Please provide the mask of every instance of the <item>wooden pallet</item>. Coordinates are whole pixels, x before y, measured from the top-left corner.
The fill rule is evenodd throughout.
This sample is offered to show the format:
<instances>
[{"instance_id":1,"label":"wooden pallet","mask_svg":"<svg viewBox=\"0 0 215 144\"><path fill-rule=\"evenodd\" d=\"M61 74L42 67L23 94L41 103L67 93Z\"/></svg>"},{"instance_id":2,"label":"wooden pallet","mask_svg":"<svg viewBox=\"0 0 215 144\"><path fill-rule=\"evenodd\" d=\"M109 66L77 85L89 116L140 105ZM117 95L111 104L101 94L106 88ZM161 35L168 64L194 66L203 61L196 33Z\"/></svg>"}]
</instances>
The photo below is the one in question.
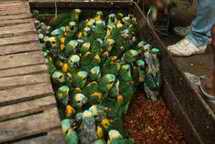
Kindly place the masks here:
<instances>
[{"instance_id":1,"label":"wooden pallet","mask_svg":"<svg viewBox=\"0 0 215 144\"><path fill-rule=\"evenodd\" d=\"M23 0L1 0L0 3L0 143L33 144L63 144L64 142L63 135L61 130L59 116L53 91L43 55L39 46L35 28L34 27L34 20L31 15L29 8L28 2Z\"/></svg>"}]
</instances>

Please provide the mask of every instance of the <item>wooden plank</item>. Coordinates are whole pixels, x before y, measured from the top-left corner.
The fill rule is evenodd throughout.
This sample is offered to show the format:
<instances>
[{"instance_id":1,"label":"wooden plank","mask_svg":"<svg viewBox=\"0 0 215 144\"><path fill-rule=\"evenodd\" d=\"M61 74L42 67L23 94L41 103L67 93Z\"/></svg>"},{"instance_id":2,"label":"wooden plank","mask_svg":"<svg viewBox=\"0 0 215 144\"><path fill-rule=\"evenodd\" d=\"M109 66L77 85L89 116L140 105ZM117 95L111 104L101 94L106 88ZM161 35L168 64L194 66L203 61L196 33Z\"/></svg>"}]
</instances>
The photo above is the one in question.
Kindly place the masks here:
<instances>
[{"instance_id":1,"label":"wooden plank","mask_svg":"<svg viewBox=\"0 0 215 144\"><path fill-rule=\"evenodd\" d=\"M18 3L22 3L27 0L1 0L0 2L0 6L2 4L11 4Z\"/></svg>"},{"instance_id":2,"label":"wooden plank","mask_svg":"<svg viewBox=\"0 0 215 144\"><path fill-rule=\"evenodd\" d=\"M6 106L0 107L0 121L4 121L10 119L27 115L34 113L36 113L44 110L51 106L51 107L56 106L56 103L54 95L49 95L51 96L48 96L36 99L29 101L19 103Z\"/></svg>"},{"instance_id":3,"label":"wooden plank","mask_svg":"<svg viewBox=\"0 0 215 144\"><path fill-rule=\"evenodd\" d=\"M14 102L18 102L22 101L29 100L44 96L45 95L51 95L53 94L53 90L51 84L49 83L44 83L40 84L28 85L26 86L13 88L5 90L0 90L0 105L2 105L6 103Z\"/></svg>"},{"instance_id":4,"label":"wooden plank","mask_svg":"<svg viewBox=\"0 0 215 144\"><path fill-rule=\"evenodd\" d=\"M41 136L25 140L23 140L13 143L16 144L65 144L64 138L63 136L62 129L60 128L56 129L55 129L48 132L48 135Z\"/></svg>"},{"instance_id":5,"label":"wooden plank","mask_svg":"<svg viewBox=\"0 0 215 144\"><path fill-rule=\"evenodd\" d=\"M0 8L0 16L13 15L17 15L27 13L31 14L30 13L30 12L27 8L23 8L23 5L20 6L11 8L12 7L6 7Z\"/></svg>"},{"instance_id":6,"label":"wooden plank","mask_svg":"<svg viewBox=\"0 0 215 144\"><path fill-rule=\"evenodd\" d=\"M0 38L8 37L13 36L14 36L26 33L34 33L32 32L36 33L36 30L33 23L27 23L23 24L19 24L10 26L0 27Z\"/></svg>"},{"instance_id":7,"label":"wooden plank","mask_svg":"<svg viewBox=\"0 0 215 144\"><path fill-rule=\"evenodd\" d=\"M21 6L25 3L22 1L10 1L10 0L7 2L2 2L1 0L0 5L0 9L10 7L10 8L13 7Z\"/></svg>"},{"instance_id":8,"label":"wooden plank","mask_svg":"<svg viewBox=\"0 0 215 144\"><path fill-rule=\"evenodd\" d=\"M54 129L60 127L59 115L58 114L57 108L53 108L41 113L21 118L8 121L7 121L0 123L0 129L1 133L0 138L0 143L4 143L27 137L38 134L44 133L52 129Z\"/></svg>"},{"instance_id":9,"label":"wooden plank","mask_svg":"<svg viewBox=\"0 0 215 144\"><path fill-rule=\"evenodd\" d=\"M23 1L17 1L11 2L10 0L6 3L0 2L0 10L5 11L10 10L8 11L13 11L15 9L19 8L20 9L21 8L27 10L28 6L28 3Z\"/></svg>"},{"instance_id":10,"label":"wooden plank","mask_svg":"<svg viewBox=\"0 0 215 144\"><path fill-rule=\"evenodd\" d=\"M63 129L59 128L48 132L48 135L49 141L57 144L65 144L65 141L62 130Z\"/></svg>"},{"instance_id":11,"label":"wooden plank","mask_svg":"<svg viewBox=\"0 0 215 144\"><path fill-rule=\"evenodd\" d=\"M41 51L34 51L30 52L22 53L10 55L0 56L0 70L3 69L7 69L17 67L25 66L30 65L41 64L45 63L45 60L43 56Z\"/></svg>"},{"instance_id":12,"label":"wooden plank","mask_svg":"<svg viewBox=\"0 0 215 144\"><path fill-rule=\"evenodd\" d=\"M1 21L0 23L0 27L12 25L22 24L29 23L34 21L34 19L30 18L28 19L23 19L9 20Z\"/></svg>"},{"instance_id":13,"label":"wooden plank","mask_svg":"<svg viewBox=\"0 0 215 144\"><path fill-rule=\"evenodd\" d=\"M10 15L0 16L0 21L8 20L24 19L31 18L32 18L32 15L27 13L22 13L24 14ZM2 22L0 22L0 23L1 23Z\"/></svg>"},{"instance_id":14,"label":"wooden plank","mask_svg":"<svg viewBox=\"0 0 215 144\"><path fill-rule=\"evenodd\" d=\"M21 43L26 43L39 41L38 40L37 34L24 34L26 35L17 36L6 38L0 38L0 46L9 45L13 45Z\"/></svg>"},{"instance_id":15,"label":"wooden plank","mask_svg":"<svg viewBox=\"0 0 215 144\"><path fill-rule=\"evenodd\" d=\"M47 72L48 68L46 64L41 64L37 65L27 66L15 68L3 70L0 70L0 78L5 77L17 76L26 75L39 73L43 72Z\"/></svg>"},{"instance_id":16,"label":"wooden plank","mask_svg":"<svg viewBox=\"0 0 215 144\"><path fill-rule=\"evenodd\" d=\"M30 13L26 10L21 8L17 8L15 9L13 10L15 11L5 10L1 10L0 8L0 16L14 15L18 15L26 13Z\"/></svg>"},{"instance_id":17,"label":"wooden plank","mask_svg":"<svg viewBox=\"0 0 215 144\"><path fill-rule=\"evenodd\" d=\"M18 76L3 78L0 79L0 90L2 89L6 89L14 87L22 86L26 85L30 85L34 84L41 83L49 82L50 80L49 74L45 73L42 73L40 74L26 75L22 76Z\"/></svg>"},{"instance_id":18,"label":"wooden plank","mask_svg":"<svg viewBox=\"0 0 215 144\"><path fill-rule=\"evenodd\" d=\"M32 42L28 43L23 43L15 45L12 45L0 46L0 56L11 54L13 54L27 52L39 50L41 50L41 49L38 43L36 42Z\"/></svg>"}]
</instances>

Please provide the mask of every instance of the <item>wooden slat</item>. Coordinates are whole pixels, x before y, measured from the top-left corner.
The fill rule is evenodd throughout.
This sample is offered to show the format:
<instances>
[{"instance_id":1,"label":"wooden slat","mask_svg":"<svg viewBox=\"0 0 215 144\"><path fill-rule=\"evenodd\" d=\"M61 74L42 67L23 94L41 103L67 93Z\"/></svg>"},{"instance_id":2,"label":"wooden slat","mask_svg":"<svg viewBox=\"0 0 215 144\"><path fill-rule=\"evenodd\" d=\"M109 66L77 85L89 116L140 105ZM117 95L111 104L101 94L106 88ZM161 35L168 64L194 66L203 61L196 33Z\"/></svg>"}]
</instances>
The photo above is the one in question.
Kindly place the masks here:
<instances>
[{"instance_id":1,"label":"wooden slat","mask_svg":"<svg viewBox=\"0 0 215 144\"><path fill-rule=\"evenodd\" d=\"M0 38L8 37L12 36L16 36L24 33L31 33L29 32L33 33L32 32L36 33L36 30L33 23L28 23L24 24L19 24L10 26L0 27Z\"/></svg>"},{"instance_id":2,"label":"wooden slat","mask_svg":"<svg viewBox=\"0 0 215 144\"><path fill-rule=\"evenodd\" d=\"M51 106L55 106L56 103L54 95L50 95L52 96L47 96L40 98L28 101L15 104L5 106L1 107L0 108L0 121L4 121L9 119L23 116L38 112L42 111L46 109Z\"/></svg>"},{"instance_id":3,"label":"wooden slat","mask_svg":"<svg viewBox=\"0 0 215 144\"><path fill-rule=\"evenodd\" d=\"M28 3L23 1L9 1L6 3L4 2L3 4L2 0L1 0L0 5L0 16L7 15L13 15L28 13L30 14L29 7Z\"/></svg>"},{"instance_id":4,"label":"wooden slat","mask_svg":"<svg viewBox=\"0 0 215 144\"><path fill-rule=\"evenodd\" d=\"M27 23L33 22L35 20L31 18L28 19L23 19L9 20L1 21L0 23L0 27L12 25L22 24Z\"/></svg>"},{"instance_id":5,"label":"wooden slat","mask_svg":"<svg viewBox=\"0 0 215 144\"><path fill-rule=\"evenodd\" d=\"M12 88L8 90L0 90L0 105L7 103L13 102L17 102L26 100L30 100L36 98L46 95L51 95L53 94L53 90L51 84L49 83L43 83L41 84L29 85L21 87Z\"/></svg>"},{"instance_id":6,"label":"wooden slat","mask_svg":"<svg viewBox=\"0 0 215 144\"><path fill-rule=\"evenodd\" d=\"M0 3L0 5L4 6L7 5L5 6L12 5L18 5L24 3L24 0L1 0Z\"/></svg>"},{"instance_id":7,"label":"wooden slat","mask_svg":"<svg viewBox=\"0 0 215 144\"><path fill-rule=\"evenodd\" d=\"M42 54L42 52L38 51L32 51L34 52L29 52L16 54L3 56L0 56L0 70L3 69L12 68L17 67L30 65L41 64L45 63L45 60Z\"/></svg>"},{"instance_id":8,"label":"wooden slat","mask_svg":"<svg viewBox=\"0 0 215 144\"><path fill-rule=\"evenodd\" d=\"M48 132L48 135L42 136L37 137L25 140L22 140L18 142L13 143L16 144L65 144L65 142L63 136L62 129L59 128Z\"/></svg>"},{"instance_id":9,"label":"wooden slat","mask_svg":"<svg viewBox=\"0 0 215 144\"><path fill-rule=\"evenodd\" d=\"M21 6L19 7L15 7L11 8L11 7L0 8L0 16L13 15L18 15L26 13L29 13L29 11Z\"/></svg>"},{"instance_id":10,"label":"wooden slat","mask_svg":"<svg viewBox=\"0 0 215 144\"><path fill-rule=\"evenodd\" d=\"M21 67L9 69L4 70L0 70L0 78L5 77L17 76L26 75L39 73L43 72L47 72L47 65L43 64L39 64L41 65L36 65Z\"/></svg>"},{"instance_id":11,"label":"wooden slat","mask_svg":"<svg viewBox=\"0 0 215 144\"><path fill-rule=\"evenodd\" d=\"M0 21L9 20L23 19L32 18L32 15L27 13L22 14L12 15L0 16Z\"/></svg>"},{"instance_id":12,"label":"wooden slat","mask_svg":"<svg viewBox=\"0 0 215 144\"><path fill-rule=\"evenodd\" d=\"M0 46L9 45L13 45L21 43L35 42L39 40L38 39L37 34L24 34L26 35L17 36L6 38L0 38Z\"/></svg>"},{"instance_id":13,"label":"wooden slat","mask_svg":"<svg viewBox=\"0 0 215 144\"><path fill-rule=\"evenodd\" d=\"M0 56L11 54L22 53L20 52L24 53L22 52L28 52L32 51L41 50L41 49L38 43L36 42L32 42L30 43L25 43L14 45L12 45L0 46Z\"/></svg>"},{"instance_id":14,"label":"wooden slat","mask_svg":"<svg viewBox=\"0 0 215 144\"><path fill-rule=\"evenodd\" d=\"M46 111L42 113L36 115L32 115L25 117L8 121L7 121L0 123L0 129L1 133L0 138L0 143L6 142L18 139L23 138L34 135L44 133L52 129L54 129L60 127L59 115L58 114L57 108L53 108L51 109Z\"/></svg>"},{"instance_id":15,"label":"wooden slat","mask_svg":"<svg viewBox=\"0 0 215 144\"><path fill-rule=\"evenodd\" d=\"M40 73L42 74L34 74L30 75L18 76L3 78L0 79L0 90L2 89L6 89L10 88L15 87L26 85L30 85L39 83L43 83L48 82L50 81L49 74L45 73Z\"/></svg>"}]
</instances>

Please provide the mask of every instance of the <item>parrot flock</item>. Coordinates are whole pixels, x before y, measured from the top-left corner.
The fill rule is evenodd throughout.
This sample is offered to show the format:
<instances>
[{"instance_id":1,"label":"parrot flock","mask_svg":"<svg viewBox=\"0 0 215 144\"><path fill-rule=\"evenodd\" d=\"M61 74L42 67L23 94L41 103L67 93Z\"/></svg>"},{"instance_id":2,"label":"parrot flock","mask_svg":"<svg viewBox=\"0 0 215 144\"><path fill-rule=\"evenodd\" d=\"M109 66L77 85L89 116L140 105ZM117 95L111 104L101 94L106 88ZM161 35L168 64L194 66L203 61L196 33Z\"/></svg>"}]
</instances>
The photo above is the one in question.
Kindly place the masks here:
<instances>
[{"instance_id":1,"label":"parrot flock","mask_svg":"<svg viewBox=\"0 0 215 144\"><path fill-rule=\"evenodd\" d=\"M135 98L135 94L140 87L144 88L147 98L153 100L157 100L160 86L160 70L159 59L160 49L153 47L142 38L138 38L138 32L137 21L134 15L120 12L112 13L106 13L102 11L96 11L90 16L84 18L84 12L79 9L75 9L70 12L65 13L51 19L51 24L46 24L39 18L39 14L35 15L36 19L35 24L42 47L43 53L48 65L48 68L58 104L62 127L66 143L71 144L132 144L135 142L126 134L126 130L123 129L123 117L126 113L133 98Z\"/></svg>"}]
</instances>

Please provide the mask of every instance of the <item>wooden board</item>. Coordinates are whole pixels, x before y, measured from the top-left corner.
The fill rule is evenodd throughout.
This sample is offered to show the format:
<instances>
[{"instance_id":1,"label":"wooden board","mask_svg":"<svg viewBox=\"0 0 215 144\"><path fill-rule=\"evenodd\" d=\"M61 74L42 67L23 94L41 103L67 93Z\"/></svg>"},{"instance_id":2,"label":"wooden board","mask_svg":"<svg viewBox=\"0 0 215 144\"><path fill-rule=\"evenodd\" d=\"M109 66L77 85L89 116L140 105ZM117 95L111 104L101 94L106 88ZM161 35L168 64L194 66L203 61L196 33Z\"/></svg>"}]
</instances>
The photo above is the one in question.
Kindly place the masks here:
<instances>
[{"instance_id":1,"label":"wooden board","mask_svg":"<svg viewBox=\"0 0 215 144\"><path fill-rule=\"evenodd\" d=\"M12 15L0 16L0 21L11 20L19 19L23 19L32 18L32 15L27 13L23 13L23 14Z\"/></svg>"},{"instance_id":2,"label":"wooden board","mask_svg":"<svg viewBox=\"0 0 215 144\"><path fill-rule=\"evenodd\" d=\"M42 49L37 42L31 42L27 43L24 43L13 45L0 46L0 56L6 55L19 53L23 53L33 51L38 51Z\"/></svg>"},{"instance_id":3,"label":"wooden board","mask_svg":"<svg viewBox=\"0 0 215 144\"><path fill-rule=\"evenodd\" d=\"M16 54L3 56L0 56L0 70L2 69L6 69L18 67L30 65L41 64L45 63L45 60L43 56L41 51L32 51L34 52L29 52Z\"/></svg>"},{"instance_id":4,"label":"wooden board","mask_svg":"<svg viewBox=\"0 0 215 144\"><path fill-rule=\"evenodd\" d=\"M9 37L14 36L23 35L27 33L36 33L36 30L33 23L27 23L23 24L19 24L10 26L0 27L0 38Z\"/></svg>"},{"instance_id":5,"label":"wooden board","mask_svg":"<svg viewBox=\"0 0 215 144\"><path fill-rule=\"evenodd\" d=\"M26 8L23 8L23 5L24 3L20 5L21 4L16 5L12 7L11 6L7 7L9 6L3 6L0 2L0 16L13 15L17 15L26 13L30 13L29 12Z\"/></svg>"},{"instance_id":6,"label":"wooden board","mask_svg":"<svg viewBox=\"0 0 215 144\"><path fill-rule=\"evenodd\" d=\"M13 141L14 140L38 134L47 133L47 131L60 127L59 123L60 123L59 119L57 118L59 117L58 113L57 108L52 108L48 109L44 112L41 113L15 119L3 122L0 123L0 129L1 133L0 138L0 143Z\"/></svg>"},{"instance_id":7,"label":"wooden board","mask_svg":"<svg viewBox=\"0 0 215 144\"><path fill-rule=\"evenodd\" d=\"M0 46L10 45L14 45L22 43L37 42L38 40L37 34L27 34L25 35L17 36L6 38L0 38Z\"/></svg>"},{"instance_id":8,"label":"wooden board","mask_svg":"<svg viewBox=\"0 0 215 144\"><path fill-rule=\"evenodd\" d=\"M14 68L2 70L0 70L0 78L6 77L17 76L27 75L31 74L35 74L45 72L47 72L48 68L46 64L37 64L39 65L35 65L20 67Z\"/></svg>"},{"instance_id":9,"label":"wooden board","mask_svg":"<svg viewBox=\"0 0 215 144\"><path fill-rule=\"evenodd\" d=\"M65 144L64 138L62 136L62 129L58 128L59 129L55 129L47 132L49 133L46 135L44 135L36 137L30 139L26 139L16 142L13 143L16 144Z\"/></svg>"},{"instance_id":10,"label":"wooden board","mask_svg":"<svg viewBox=\"0 0 215 144\"><path fill-rule=\"evenodd\" d=\"M27 115L43 111L50 107L56 106L56 103L54 95L48 95L50 96L45 96L41 98L31 100L22 102L20 103L8 105L6 106L0 107L0 122L3 121L9 120L10 119Z\"/></svg>"},{"instance_id":11,"label":"wooden board","mask_svg":"<svg viewBox=\"0 0 215 144\"><path fill-rule=\"evenodd\" d=\"M34 98L42 97L46 95L51 95L53 94L52 85L51 87L50 83L42 83L38 84L30 85L25 86L12 88L8 90L0 90L0 106L3 105L5 105L11 103L15 103L24 101L29 100L36 99Z\"/></svg>"},{"instance_id":12,"label":"wooden board","mask_svg":"<svg viewBox=\"0 0 215 144\"><path fill-rule=\"evenodd\" d=\"M21 19L9 20L1 21L0 23L0 27L12 25L22 24L29 23L34 21L34 19L30 18L26 19Z\"/></svg>"},{"instance_id":13,"label":"wooden board","mask_svg":"<svg viewBox=\"0 0 215 144\"><path fill-rule=\"evenodd\" d=\"M25 86L39 83L43 83L50 82L50 78L48 73L43 73L39 74L34 74L30 75L18 76L2 78L0 80L0 90L2 89L6 89L14 87Z\"/></svg>"}]
</instances>

